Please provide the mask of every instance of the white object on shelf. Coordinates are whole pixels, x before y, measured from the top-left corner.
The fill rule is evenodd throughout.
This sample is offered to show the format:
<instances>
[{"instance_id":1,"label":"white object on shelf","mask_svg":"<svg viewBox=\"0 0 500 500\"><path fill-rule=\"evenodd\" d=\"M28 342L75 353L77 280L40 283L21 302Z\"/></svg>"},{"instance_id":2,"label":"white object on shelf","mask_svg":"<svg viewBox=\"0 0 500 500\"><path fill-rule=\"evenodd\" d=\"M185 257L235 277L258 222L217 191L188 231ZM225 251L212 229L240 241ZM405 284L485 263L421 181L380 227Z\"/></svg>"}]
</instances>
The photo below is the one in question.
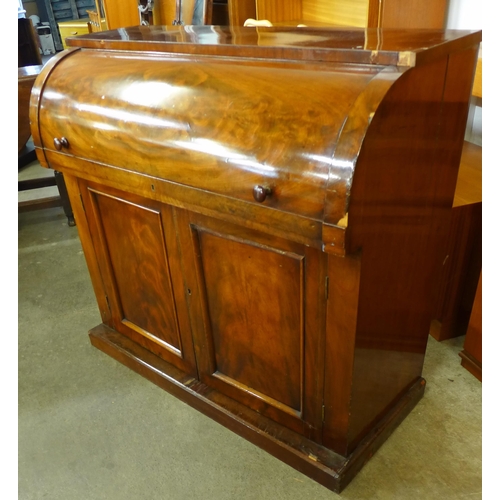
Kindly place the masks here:
<instances>
[{"instance_id":1,"label":"white object on shelf","mask_svg":"<svg viewBox=\"0 0 500 500\"><path fill-rule=\"evenodd\" d=\"M44 55L56 54L54 53L56 52L50 26L44 24L41 26L35 26L40 40L40 45L43 56Z\"/></svg>"}]
</instances>

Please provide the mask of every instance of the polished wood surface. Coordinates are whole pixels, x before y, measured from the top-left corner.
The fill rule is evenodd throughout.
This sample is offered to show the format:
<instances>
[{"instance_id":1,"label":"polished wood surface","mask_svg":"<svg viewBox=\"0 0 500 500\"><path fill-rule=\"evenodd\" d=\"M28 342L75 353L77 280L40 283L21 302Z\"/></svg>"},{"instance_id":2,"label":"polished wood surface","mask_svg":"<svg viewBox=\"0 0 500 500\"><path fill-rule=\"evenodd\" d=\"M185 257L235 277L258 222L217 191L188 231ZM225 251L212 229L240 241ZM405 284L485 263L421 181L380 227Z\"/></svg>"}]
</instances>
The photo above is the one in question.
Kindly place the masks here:
<instances>
[{"instance_id":1,"label":"polished wood surface","mask_svg":"<svg viewBox=\"0 0 500 500\"><path fill-rule=\"evenodd\" d=\"M190 290L192 313L201 320L192 325L195 344L207 346L197 356L201 380L207 384L297 432L307 435L320 427L321 409L316 402L320 398L321 386L318 381L322 359L321 338L324 296L325 277L322 253L292 242L243 228L199 215L179 213L177 228L186 260L186 281ZM190 235L183 235L182 225L190 228ZM224 260L215 257L224 254Z\"/></svg>"},{"instance_id":2,"label":"polished wood surface","mask_svg":"<svg viewBox=\"0 0 500 500\"><path fill-rule=\"evenodd\" d=\"M188 324L182 321L186 316L183 286L178 273L171 274L179 265L171 210L154 202L138 198L125 193L88 184L80 186L83 201L93 215L87 215L90 230L96 240L96 251L100 262L102 279L108 291L106 299L112 311L112 323L114 328L187 373L196 374L193 348ZM135 235L134 241L130 241L131 234ZM125 247L130 250L124 252Z\"/></svg>"},{"instance_id":3,"label":"polished wood surface","mask_svg":"<svg viewBox=\"0 0 500 500\"><path fill-rule=\"evenodd\" d=\"M344 62L353 64L388 65L411 67L442 57L446 52L444 45L451 51L458 51L481 39L475 31L445 30L409 30L389 29L382 32L378 29L351 29L311 28L299 29L292 27L253 28L235 27L217 27L193 26L187 30L178 26L136 26L120 30L114 30L67 39L68 46L102 49L123 50L132 50L202 55L258 58L332 62Z\"/></svg>"},{"instance_id":4,"label":"polished wood surface","mask_svg":"<svg viewBox=\"0 0 500 500\"><path fill-rule=\"evenodd\" d=\"M464 346L463 350L460 354L462 365L479 380L482 381L482 273L479 280L474 300L474 302L465 338Z\"/></svg>"},{"instance_id":5,"label":"polished wood surface","mask_svg":"<svg viewBox=\"0 0 500 500\"><path fill-rule=\"evenodd\" d=\"M92 344L334 491L342 490L422 396L425 384L421 376L432 311L431 289L443 258L447 226L452 207L480 33L431 31L226 28L144 26L69 39L73 48L52 59L44 68L31 96L31 118L39 162L65 174L102 320L90 334Z\"/></svg>"}]
</instances>

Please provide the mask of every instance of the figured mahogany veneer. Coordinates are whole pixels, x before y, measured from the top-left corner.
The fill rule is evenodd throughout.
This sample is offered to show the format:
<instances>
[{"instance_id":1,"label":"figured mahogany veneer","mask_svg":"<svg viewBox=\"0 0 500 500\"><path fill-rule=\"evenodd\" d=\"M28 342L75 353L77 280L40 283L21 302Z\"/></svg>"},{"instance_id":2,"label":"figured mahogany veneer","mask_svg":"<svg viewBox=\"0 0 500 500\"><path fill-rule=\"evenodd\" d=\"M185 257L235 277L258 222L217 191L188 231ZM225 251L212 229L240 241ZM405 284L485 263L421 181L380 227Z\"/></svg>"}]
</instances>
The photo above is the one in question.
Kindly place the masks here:
<instances>
[{"instance_id":1,"label":"figured mahogany veneer","mask_svg":"<svg viewBox=\"0 0 500 500\"><path fill-rule=\"evenodd\" d=\"M64 172L103 323L90 332L92 344L183 400L336 492L345 486L423 395L422 368L433 306L430 293L443 258L443 247L454 195L480 32L255 28L141 26L68 39L71 48L49 61L36 83L31 100L32 132L41 164Z\"/></svg>"}]
</instances>

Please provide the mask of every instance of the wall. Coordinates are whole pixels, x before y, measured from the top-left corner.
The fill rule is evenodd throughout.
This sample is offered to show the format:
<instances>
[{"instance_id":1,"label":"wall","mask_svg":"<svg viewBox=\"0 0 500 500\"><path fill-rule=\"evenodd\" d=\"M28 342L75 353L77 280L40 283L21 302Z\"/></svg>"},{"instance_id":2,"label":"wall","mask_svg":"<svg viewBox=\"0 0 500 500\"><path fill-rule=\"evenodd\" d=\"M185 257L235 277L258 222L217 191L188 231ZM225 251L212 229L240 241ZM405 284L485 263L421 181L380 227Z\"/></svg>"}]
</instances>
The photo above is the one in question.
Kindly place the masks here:
<instances>
[{"instance_id":1,"label":"wall","mask_svg":"<svg viewBox=\"0 0 500 500\"><path fill-rule=\"evenodd\" d=\"M482 6L483 0L449 0L448 14L446 27L449 29L482 29Z\"/></svg>"}]
</instances>

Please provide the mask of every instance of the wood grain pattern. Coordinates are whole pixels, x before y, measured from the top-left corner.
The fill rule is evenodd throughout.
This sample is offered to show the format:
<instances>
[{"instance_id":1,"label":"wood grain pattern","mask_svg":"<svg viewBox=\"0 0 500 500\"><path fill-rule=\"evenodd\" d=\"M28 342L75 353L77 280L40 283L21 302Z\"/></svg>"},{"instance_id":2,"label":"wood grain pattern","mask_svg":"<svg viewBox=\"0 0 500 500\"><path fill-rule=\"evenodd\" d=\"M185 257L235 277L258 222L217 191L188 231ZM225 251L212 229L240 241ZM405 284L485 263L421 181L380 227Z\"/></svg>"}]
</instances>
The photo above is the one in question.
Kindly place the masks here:
<instances>
[{"instance_id":1,"label":"wood grain pattern","mask_svg":"<svg viewBox=\"0 0 500 500\"><path fill-rule=\"evenodd\" d=\"M323 444L345 456L348 451L348 435L350 423L350 404L352 392L352 378L354 360L359 300L359 291L361 271L361 255L352 255L344 258L333 256L328 256L329 296L327 306L325 352L326 365L325 372Z\"/></svg>"},{"instance_id":2,"label":"wood grain pattern","mask_svg":"<svg viewBox=\"0 0 500 500\"><path fill-rule=\"evenodd\" d=\"M402 2L398 0L382 0L379 13L378 26L386 28L395 28L412 29L417 28L440 29L444 28L445 24L448 4L447 0L436 0L428 1L424 3L419 0L406 0Z\"/></svg>"},{"instance_id":3,"label":"wood grain pattern","mask_svg":"<svg viewBox=\"0 0 500 500\"><path fill-rule=\"evenodd\" d=\"M68 40L79 48L59 58L37 79L30 104L34 140L43 164L68 174L84 247L104 323L91 332L92 344L334 491L342 489L421 398L426 383L421 376L432 311L435 277L444 257L447 226L452 208L476 56L481 34L433 31L221 28L139 27ZM102 71L89 77L92 66Z\"/></svg>"},{"instance_id":4,"label":"wood grain pattern","mask_svg":"<svg viewBox=\"0 0 500 500\"><path fill-rule=\"evenodd\" d=\"M256 0L256 18L260 20L269 20L271 23L292 20L298 20L302 19L302 0L288 0L286 3L279 0Z\"/></svg>"},{"instance_id":5,"label":"wood grain pattern","mask_svg":"<svg viewBox=\"0 0 500 500\"><path fill-rule=\"evenodd\" d=\"M474 59L472 51L466 50L439 61L408 70L389 91L372 121L357 161L349 211L350 251L362 250L360 291L351 405L352 415L349 432L349 444L353 447L378 417L420 376L432 313L432 302L436 276L445 256L444 251L467 116ZM456 85L459 68L470 76L467 83ZM413 116L411 130L408 134L408 116ZM406 178L402 183L397 180L401 174ZM389 134L391 146L386 147ZM364 155L371 150L370 158ZM446 115L445 126L441 120Z\"/></svg>"},{"instance_id":6,"label":"wood grain pattern","mask_svg":"<svg viewBox=\"0 0 500 500\"><path fill-rule=\"evenodd\" d=\"M69 58L65 72L54 69L59 86L45 89L62 96L57 107L62 120L57 123L45 119L44 109L40 116L43 124L42 141L47 149L53 149L53 139L59 137L71 137L68 150L71 155L110 164L120 155L122 168L163 178L230 197L254 203L253 188L257 185L271 186L274 192L265 202L266 206L316 219L320 218L323 210L321 196L328 174L330 160L345 114L377 69L355 70L345 66L327 70L319 66L311 82L309 75L294 65L243 64L228 68L221 74L219 62L206 63L201 67L188 61L157 58L126 58L134 69L134 86L129 88L128 79L109 79L106 75L118 72L125 60L111 57L105 52L97 54L82 52L77 57ZM66 90L77 73L80 79L78 94L72 95ZM325 105L331 92L343 93L342 101ZM298 108L295 103L310 91L315 96L306 104ZM126 111L125 102L136 102L134 113ZM289 80L294 82L293 88L284 93L280 91ZM95 75L89 69L98 64L103 72ZM180 171L171 167L178 163L184 164ZM144 136L149 137L146 143L140 139Z\"/></svg>"},{"instance_id":7,"label":"wood grain pattern","mask_svg":"<svg viewBox=\"0 0 500 500\"><path fill-rule=\"evenodd\" d=\"M213 373L230 378L232 382L267 396L288 407L298 414L302 413L304 322L304 258L293 253L282 253L270 248L255 246L254 242L233 240L201 230L197 231L205 286L214 348ZM227 257L223 260L215 258L223 252L227 252ZM272 273L268 269L278 269L278 273ZM293 301L288 300L290 290ZM245 324L245 330L240 329Z\"/></svg>"},{"instance_id":8,"label":"wood grain pattern","mask_svg":"<svg viewBox=\"0 0 500 500\"><path fill-rule=\"evenodd\" d=\"M302 15L297 19L302 19L306 25L310 21L334 24L339 26L360 27L367 27L368 5L367 0L334 1L324 0L302 0Z\"/></svg>"},{"instance_id":9,"label":"wood grain pattern","mask_svg":"<svg viewBox=\"0 0 500 500\"><path fill-rule=\"evenodd\" d=\"M348 29L276 27L270 28L255 28L234 26L226 27L215 26L208 34L205 26L192 26L187 32L182 26L139 26L70 38L66 41L69 47L137 51L215 56L258 59L270 59L274 62L286 60L302 61L343 62L351 64L413 66L444 57L451 52L459 51L481 41L481 33L477 31L437 30L422 29L418 30L408 30L394 29L381 31L376 28L352 28ZM261 39L264 34L266 42L262 47Z\"/></svg>"},{"instance_id":10,"label":"wood grain pattern","mask_svg":"<svg viewBox=\"0 0 500 500\"><path fill-rule=\"evenodd\" d=\"M135 26L139 24L140 20L137 0L121 0L119 3L114 0L102 0L104 9L107 28L111 30L131 26Z\"/></svg>"},{"instance_id":11,"label":"wood grain pattern","mask_svg":"<svg viewBox=\"0 0 500 500\"><path fill-rule=\"evenodd\" d=\"M228 21L231 26L243 26L245 21L248 19L256 19L256 0L228 0L228 11L229 17Z\"/></svg>"},{"instance_id":12,"label":"wood grain pattern","mask_svg":"<svg viewBox=\"0 0 500 500\"><path fill-rule=\"evenodd\" d=\"M193 314L204 320L193 325L194 335L207 347L197 355L202 381L246 405L296 431L308 435L320 427L321 409L318 400L322 391L321 361L322 353L319 333L323 315L321 303L317 301L318 290L325 290L319 285L324 279L320 253L288 241L250 231L213 219L192 215L188 218L192 234L182 246L188 263L184 266L197 271L187 281L190 285ZM223 261L215 256L226 255ZM177 229L182 233L182 225L178 224Z\"/></svg>"},{"instance_id":13,"label":"wood grain pattern","mask_svg":"<svg viewBox=\"0 0 500 500\"><path fill-rule=\"evenodd\" d=\"M176 265L178 257L175 233L172 228L173 222L170 210L155 203L108 189L82 184L80 191L89 223L89 228L96 253L108 303L111 313L110 325L181 369L189 373L196 373L194 357L188 321L185 314L185 301L183 283L179 274L172 274L172 265Z\"/></svg>"}]
</instances>

